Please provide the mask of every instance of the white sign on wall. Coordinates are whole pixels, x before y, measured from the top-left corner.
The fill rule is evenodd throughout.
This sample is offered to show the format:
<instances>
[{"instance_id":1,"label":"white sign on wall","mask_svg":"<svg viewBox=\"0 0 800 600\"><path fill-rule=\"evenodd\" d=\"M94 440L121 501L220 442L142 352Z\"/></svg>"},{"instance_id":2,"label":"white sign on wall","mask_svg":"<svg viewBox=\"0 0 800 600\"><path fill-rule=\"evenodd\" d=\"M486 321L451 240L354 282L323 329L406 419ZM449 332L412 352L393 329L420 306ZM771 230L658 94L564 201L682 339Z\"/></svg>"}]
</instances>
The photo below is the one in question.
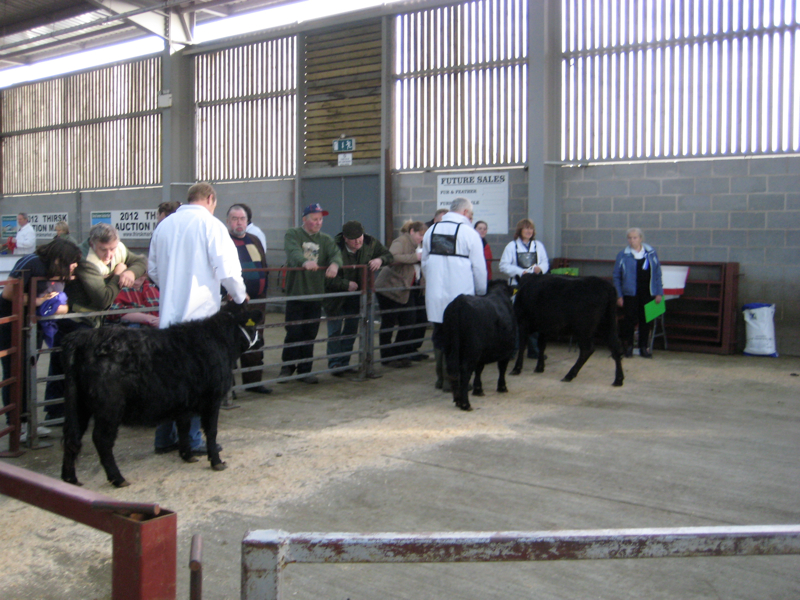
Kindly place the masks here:
<instances>
[{"instance_id":1,"label":"white sign on wall","mask_svg":"<svg viewBox=\"0 0 800 600\"><path fill-rule=\"evenodd\" d=\"M68 213L28 213L29 222L35 230L37 238L53 239L56 235L55 226L58 222L63 221L68 222ZM16 220L17 214L12 215L2 215L2 237L12 237L16 235L18 229Z\"/></svg>"},{"instance_id":2,"label":"white sign on wall","mask_svg":"<svg viewBox=\"0 0 800 600\"><path fill-rule=\"evenodd\" d=\"M480 221L486 221L490 234L506 234L509 230L508 220L509 180L508 172L481 171L476 173L439 173L437 180L437 208L449 208L453 200L459 197L463 197L472 201L474 209L473 223Z\"/></svg>"},{"instance_id":3,"label":"white sign on wall","mask_svg":"<svg viewBox=\"0 0 800 600\"><path fill-rule=\"evenodd\" d=\"M121 238L138 239L149 239L155 229L157 222L157 210L147 209L145 210L109 211L91 211L91 225L93 226L98 223L106 223L111 225L117 229Z\"/></svg>"}]
</instances>

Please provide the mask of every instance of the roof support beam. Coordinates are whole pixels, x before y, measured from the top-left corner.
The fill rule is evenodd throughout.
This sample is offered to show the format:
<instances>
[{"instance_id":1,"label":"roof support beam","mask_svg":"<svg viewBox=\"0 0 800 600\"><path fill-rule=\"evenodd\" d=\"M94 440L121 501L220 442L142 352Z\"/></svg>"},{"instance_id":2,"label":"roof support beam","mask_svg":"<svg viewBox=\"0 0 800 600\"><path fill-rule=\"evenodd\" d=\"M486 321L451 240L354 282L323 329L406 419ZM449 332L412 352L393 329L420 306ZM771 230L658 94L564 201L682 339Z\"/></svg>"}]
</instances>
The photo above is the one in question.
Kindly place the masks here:
<instances>
[{"instance_id":1,"label":"roof support beam","mask_svg":"<svg viewBox=\"0 0 800 600\"><path fill-rule=\"evenodd\" d=\"M171 9L140 12L139 7L122 0L88 0L93 5L111 12L112 14L125 16L127 20L144 30L162 38L169 44L171 52L177 51L186 46L193 44L193 35L195 23L195 15L193 11L189 12Z\"/></svg>"}]
</instances>

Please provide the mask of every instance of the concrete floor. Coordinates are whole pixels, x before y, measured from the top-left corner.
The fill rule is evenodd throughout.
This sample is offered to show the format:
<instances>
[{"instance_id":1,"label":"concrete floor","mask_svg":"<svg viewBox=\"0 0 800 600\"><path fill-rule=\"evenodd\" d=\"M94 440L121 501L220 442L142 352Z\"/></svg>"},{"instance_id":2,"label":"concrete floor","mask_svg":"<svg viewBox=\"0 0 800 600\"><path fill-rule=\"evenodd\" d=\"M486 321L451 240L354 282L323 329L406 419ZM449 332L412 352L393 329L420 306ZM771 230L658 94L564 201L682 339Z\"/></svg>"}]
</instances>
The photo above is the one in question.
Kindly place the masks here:
<instances>
[{"instance_id":1,"label":"concrete floor","mask_svg":"<svg viewBox=\"0 0 800 600\"><path fill-rule=\"evenodd\" d=\"M494 393L495 366L485 370L486 397L473 399L474 412L457 411L449 397L433 389L433 365L428 361L403 370L378 367L381 378L360 382L323 375L319 386L294 382L275 386L272 396L239 395L240 408L221 413L220 439L229 469L214 473L206 461L184 465L176 455L157 456L152 453L152 431L125 429L118 440L117 460L132 486L116 491L106 481L88 438L77 472L87 487L123 500L152 501L179 513L178 598L188 598L190 536L200 532L204 541L204 599L239 598L241 541L248 530L391 532L545 530L800 523L800 360L657 352L654 360L627 359L625 387L612 388L613 363L602 348L590 359L574 383L559 382L576 357L564 345L552 345L546 372L536 376L529 360L522 376L509 378L509 394ZM285 572L285 598L312 599L653 598L800 599L800 556L533 563L390 565L290 565ZM110 542L107 536L6 498L0 498L0 599L80 600L110 598ZM57 477L61 468L58 444L9 462Z\"/></svg>"}]
</instances>

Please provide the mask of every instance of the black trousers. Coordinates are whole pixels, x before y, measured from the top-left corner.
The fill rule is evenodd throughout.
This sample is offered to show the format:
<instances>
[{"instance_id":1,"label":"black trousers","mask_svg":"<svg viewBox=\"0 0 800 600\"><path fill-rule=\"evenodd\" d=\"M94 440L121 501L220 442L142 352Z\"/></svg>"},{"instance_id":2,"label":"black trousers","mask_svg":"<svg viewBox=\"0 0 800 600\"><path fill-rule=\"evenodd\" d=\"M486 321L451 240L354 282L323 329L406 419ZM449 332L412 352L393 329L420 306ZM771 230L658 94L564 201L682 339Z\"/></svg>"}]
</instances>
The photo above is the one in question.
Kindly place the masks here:
<instances>
[{"instance_id":1,"label":"black trousers","mask_svg":"<svg viewBox=\"0 0 800 600\"><path fill-rule=\"evenodd\" d=\"M286 303L285 317L287 322L284 344L306 341L312 341L316 339L320 324L318 320L311 323L293 325L287 324L293 321L300 321L310 319L321 319L322 305L320 301L290 301ZM305 359L310 359L306 362L302 362L295 365L288 365L292 372L309 373L312 369L314 349L313 343L283 349L282 358L283 362Z\"/></svg>"},{"instance_id":2,"label":"black trousers","mask_svg":"<svg viewBox=\"0 0 800 600\"><path fill-rule=\"evenodd\" d=\"M634 330L638 324L639 329L639 348L648 348L649 337L652 324L646 321L644 306L654 299L647 293L633 296L623 296L623 318L620 324L620 339L623 344L629 347L633 347L634 335Z\"/></svg>"},{"instance_id":3,"label":"black trousers","mask_svg":"<svg viewBox=\"0 0 800 600\"><path fill-rule=\"evenodd\" d=\"M379 333L379 341L381 346L391 344L393 335L392 329L398 326L403 327L416 325L418 310L414 302L415 298L411 296L405 305L380 294L376 294L381 312L381 325ZM402 354L407 354L415 351L418 347L415 342L419 336L416 328L398 330L394 343L403 343L402 345L390 348L380 348L381 359L387 359ZM408 309L401 312L384 314L384 311L402 308Z\"/></svg>"}]
</instances>

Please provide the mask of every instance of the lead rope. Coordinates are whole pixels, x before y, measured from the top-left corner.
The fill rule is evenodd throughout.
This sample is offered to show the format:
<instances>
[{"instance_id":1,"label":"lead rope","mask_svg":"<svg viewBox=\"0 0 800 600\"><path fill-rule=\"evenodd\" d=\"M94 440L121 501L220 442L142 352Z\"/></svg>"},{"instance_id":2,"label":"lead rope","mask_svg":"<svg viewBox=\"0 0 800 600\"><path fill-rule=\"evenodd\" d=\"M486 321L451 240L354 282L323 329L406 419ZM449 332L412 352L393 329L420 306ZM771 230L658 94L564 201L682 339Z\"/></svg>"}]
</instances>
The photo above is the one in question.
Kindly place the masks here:
<instances>
[{"instance_id":1,"label":"lead rope","mask_svg":"<svg viewBox=\"0 0 800 600\"><path fill-rule=\"evenodd\" d=\"M251 339L247 332L245 328L240 325L239 326L239 327L242 332L248 340L249 344L249 345L248 349L252 348L256 343L258 339L258 331L256 330L253 338Z\"/></svg>"}]
</instances>

